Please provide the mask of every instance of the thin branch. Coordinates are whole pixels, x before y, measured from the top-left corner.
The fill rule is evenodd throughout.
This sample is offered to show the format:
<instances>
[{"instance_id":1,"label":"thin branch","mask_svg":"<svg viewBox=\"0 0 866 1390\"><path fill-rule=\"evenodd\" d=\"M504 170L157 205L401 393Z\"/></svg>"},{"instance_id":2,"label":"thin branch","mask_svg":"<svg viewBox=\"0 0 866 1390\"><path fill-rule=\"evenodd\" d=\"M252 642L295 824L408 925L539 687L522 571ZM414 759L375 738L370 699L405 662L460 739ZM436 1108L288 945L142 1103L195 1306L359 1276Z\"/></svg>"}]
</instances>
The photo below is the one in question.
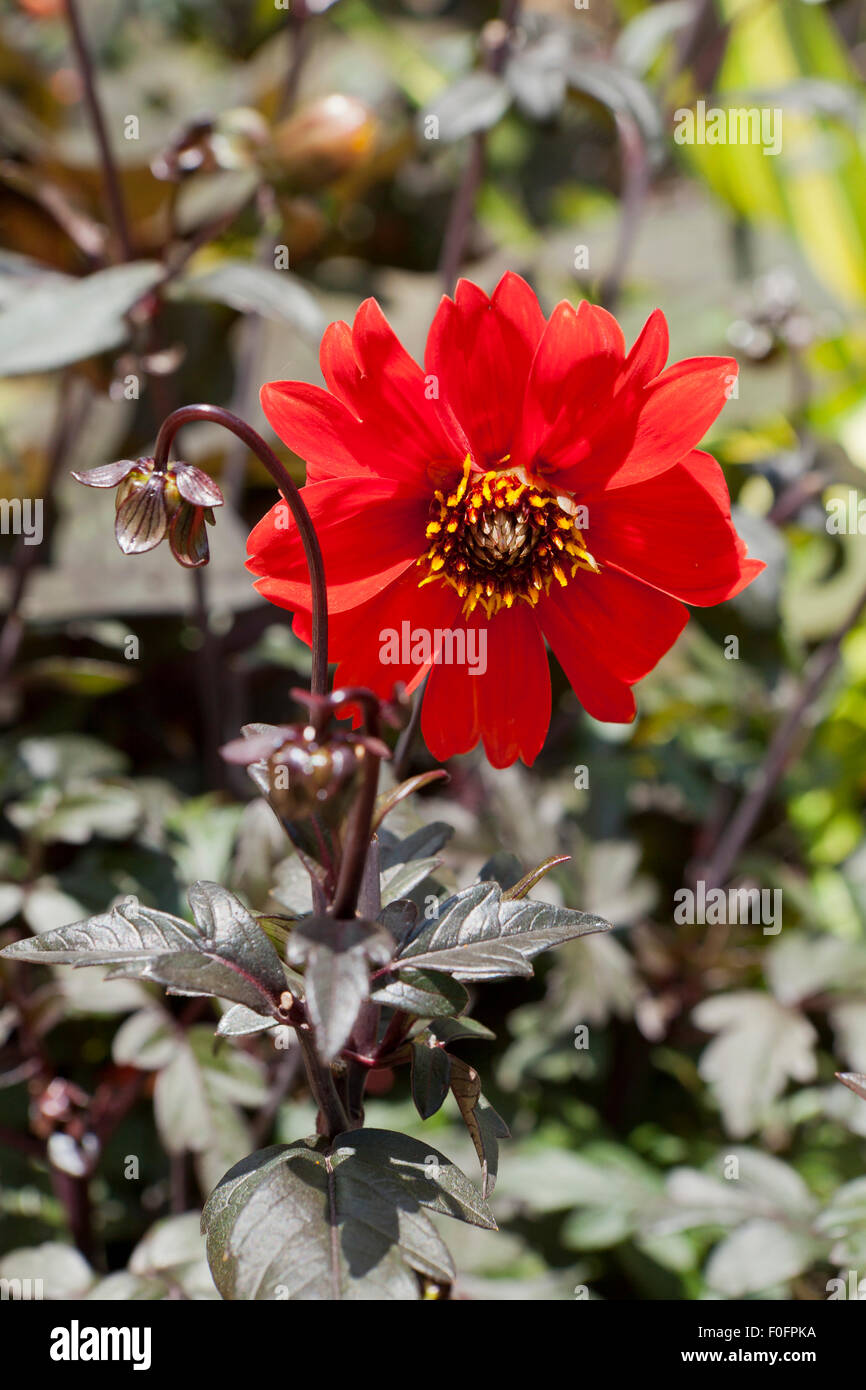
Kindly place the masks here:
<instances>
[{"instance_id":1,"label":"thin branch","mask_svg":"<svg viewBox=\"0 0 866 1390\"><path fill-rule=\"evenodd\" d=\"M726 882L737 859L765 807L774 788L784 773L794 753L798 737L804 728L808 711L819 694L837 662L844 639L857 624L866 609L866 591L858 600L851 614L835 634L813 654L808 667L808 673L794 702L773 736L755 781L742 800L720 836L703 876L709 887L717 887Z\"/></svg>"},{"instance_id":2,"label":"thin branch","mask_svg":"<svg viewBox=\"0 0 866 1390\"><path fill-rule=\"evenodd\" d=\"M394 751L393 772L396 783L400 783L406 775L416 737L420 726L423 702L430 674L429 670L417 690L409 722L399 737Z\"/></svg>"},{"instance_id":3,"label":"thin branch","mask_svg":"<svg viewBox=\"0 0 866 1390\"><path fill-rule=\"evenodd\" d=\"M119 174L109 140L103 112L96 88L94 69L78 10L78 0L64 0L72 43L83 88L83 94L99 150L104 192L113 232L122 261L132 259L132 246Z\"/></svg>"},{"instance_id":4,"label":"thin branch","mask_svg":"<svg viewBox=\"0 0 866 1390\"><path fill-rule=\"evenodd\" d=\"M355 802L346 836L337 886L331 909L337 921L354 917L370 845L378 787L380 758L368 749L366 754L362 785ZM367 700L365 712L366 732L374 738L380 736L378 708L374 700Z\"/></svg>"},{"instance_id":5,"label":"thin branch","mask_svg":"<svg viewBox=\"0 0 866 1390\"><path fill-rule=\"evenodd\" d=\"M613 313L619 299L625 274L633 249L650 180L649 161L645 142L637 123L632 117L624 114L617 114L616 121L619 138L622 174L621 209L617 239L611 264L604 278L600 293L600 303Z\"/></svg>"},{"instance_id":6,"label":"thin branch","mask_svg":"<svg viewBox=\"0 0 866 1390\"><path fill-rule=\"evenodd\" d=\"M308 23L309 13L305 0L297 0L287 20L289 51L289 60L285 82L279 104L279 116L284 119L292 110L296 104L302 71L309 53L311 44L311 31Z\"/></svg>"},{"instance_id":7,"label":"thin branch","mask_svg":"<svg viewBox=\"0 0 866 1390\"><path fill-rule=\"evenodd\" d=\"M298 1028L297 1033L311 1090L319 1112L320 1132L330 1139L348 1129L348 1120L342 1103L337 1093L331 1069L319 1058L311 1032L306 1028Z\"/></svg>"},{"instance_id":8,"label":"thin branch","mask_svg":"<svg viewBox=\"0 0 866 1390\"><path fill-rule=\"evenodd\" d=\"M479 131L471 136L469 154L452 204L444 237L439 269L446 293L452 293L463 258L475 209L477 197L484 176L487 136L487 132ZM509 54L513 30L517 23L520 7L519 0L505 0L502 6L501 18L504 34L501 42L486 52L485 69L495 75L502 72Z\"/></svg>"},{"instance_id":9,"label":"thin branch","mask_svg":"<svg viewBox=\"0 0 866 1390\"><path fill-rule=\"evenodd\" d=\"M48 461L42 488L44 495L40 500L47 514L50 510L57 479L64 459L82 427L90 404L89 392L84 391L76 402L74 380L70 372L66 372L61 380L59 400L55 425L48 451ZM15 663L24 631L24 624L21 611L41 546L27 544L23 535L18 538L12 558L12 582L8 607L0 638L0 687L5 684Z\"/></svg>"},{"instance_id":10,"label":"thin branch","mask_svg":"<svg viewBox=\"0 0 866 1390\"><path fill-rule=\"evenodd\" d=\"M484 174L486 143L486 132L478 132L471 137L469 155L452 205L444 238L440 266L440 275L447 294L453 290L463 258L477 196Z\"/></svg>"}]
</instances>

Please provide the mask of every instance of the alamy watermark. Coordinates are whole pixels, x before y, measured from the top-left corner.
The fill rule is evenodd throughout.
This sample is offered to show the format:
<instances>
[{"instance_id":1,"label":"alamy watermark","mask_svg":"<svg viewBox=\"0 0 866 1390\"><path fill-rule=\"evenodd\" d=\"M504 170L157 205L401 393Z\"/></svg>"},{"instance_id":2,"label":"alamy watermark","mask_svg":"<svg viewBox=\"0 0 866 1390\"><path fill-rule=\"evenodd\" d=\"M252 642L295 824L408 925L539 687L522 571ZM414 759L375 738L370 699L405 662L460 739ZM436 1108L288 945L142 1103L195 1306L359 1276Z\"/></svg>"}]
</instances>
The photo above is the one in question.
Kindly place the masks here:
<instances>
[{"instance_id":1,"label":"alamy watermark","mask_svg":"<svg viewBox=\"0 0 866 1390\"><path fill-rule=\"evenodd\" d=\"M674 921L678 924L706 924L710 925L729 924L762 924L764 935L777 935L782 929L782 890L741 887L724 890L720 888L707 888L706 881L698 880L694 889L684 888L677 889L674 894Z\"/></svg>"},{"instance_id":2,"label":"alamy watermark","mask_svg":"<svg viewBox=\"0 0 866 1390\"><path fill-rule=\"evenodd\" d=\"M382 629L379 634L379 660L382 665L420 665L441 664L466 666L470 675L476 676L483 675L487 669L487 629L483 627L433 629L413 628L408 620L404 620L399 631L394 628Z\"/></svg>"},{"instance_id":3,"label":"alamy watermark","mask_svg":"<svg viewBox=\"0 0 866 1390\"><path fill-rule=\"evenodd\" d=\"M782 109L765 107L736 108L708 107L704 99L699 99L694 108L678 108L674 113L674 141L682 145L753 145L762 147L763 155L779 155L782 149Z\"/></svg>"},{"instance_id":4,"label":"alamy watermark","mask_svg":"<svg viewBox=\"0 0 866 1390\"><path fill-rule=\"evenodd\" d=\"M44 533L43 520L44 503L42 499L0 498L0 534L22 536L25 545L38 545L42 543Z\"/></svg>"}]
</instances>

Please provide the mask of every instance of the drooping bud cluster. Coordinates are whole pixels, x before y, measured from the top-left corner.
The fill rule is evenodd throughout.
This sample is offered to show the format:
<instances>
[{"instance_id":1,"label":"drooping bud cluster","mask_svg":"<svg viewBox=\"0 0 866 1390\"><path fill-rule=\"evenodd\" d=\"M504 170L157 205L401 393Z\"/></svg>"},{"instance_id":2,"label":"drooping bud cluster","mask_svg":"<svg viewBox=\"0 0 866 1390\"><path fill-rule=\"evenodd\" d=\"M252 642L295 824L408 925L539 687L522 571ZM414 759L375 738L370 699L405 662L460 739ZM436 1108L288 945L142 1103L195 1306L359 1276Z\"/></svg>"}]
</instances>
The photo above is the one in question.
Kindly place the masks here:
<instances>
[{"instance_id":1,"label":"drooping bud cluster","mask_svg":"<svg viewBox=\"0 0 866 1390\"><path fill-rule=\"evenodd\" d=\"M137 554L152 550L167 536L172 553L179 563L192 569L208 563L209 553L206 525L214 522L213 509L224 502L221 491L209 476L195 466L178 461L171 462L162 470L157 469L153 457L135 460L122 460L86 471L72 473L76 480L88 486L100 488L117 487L115 533L118 545L125 554Z\"/></svg>"}]
</instances>

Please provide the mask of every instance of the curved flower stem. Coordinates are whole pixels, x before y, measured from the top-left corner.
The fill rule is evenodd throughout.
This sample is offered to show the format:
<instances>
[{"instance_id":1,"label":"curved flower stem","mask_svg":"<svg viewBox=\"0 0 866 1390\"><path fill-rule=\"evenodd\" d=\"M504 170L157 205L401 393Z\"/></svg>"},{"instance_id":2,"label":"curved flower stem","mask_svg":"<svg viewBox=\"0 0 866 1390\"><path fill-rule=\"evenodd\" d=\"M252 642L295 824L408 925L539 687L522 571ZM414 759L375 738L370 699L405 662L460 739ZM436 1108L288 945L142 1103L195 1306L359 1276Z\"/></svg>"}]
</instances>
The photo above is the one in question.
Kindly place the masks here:
<instances>
[{"instance_id":1,"label":"curved flower stem","mask_svg":"<svg viewBox=\"0 0 866 1390\"><path fill-rule=\"evenodd\" d=\"M327 684L327 601L323 558L315 529L301 494L275 453L251 426L227 409L206 404L183 406L174 411L164 420L157 437L154 453L155 471L165 471L174 435L183 425L198 421L210 422L221 426L235 435L255 454L268 470L291 511L298 528L309 572L312 594L312 661L311 693L325 695Z\"/></svg>"}]
</instances>

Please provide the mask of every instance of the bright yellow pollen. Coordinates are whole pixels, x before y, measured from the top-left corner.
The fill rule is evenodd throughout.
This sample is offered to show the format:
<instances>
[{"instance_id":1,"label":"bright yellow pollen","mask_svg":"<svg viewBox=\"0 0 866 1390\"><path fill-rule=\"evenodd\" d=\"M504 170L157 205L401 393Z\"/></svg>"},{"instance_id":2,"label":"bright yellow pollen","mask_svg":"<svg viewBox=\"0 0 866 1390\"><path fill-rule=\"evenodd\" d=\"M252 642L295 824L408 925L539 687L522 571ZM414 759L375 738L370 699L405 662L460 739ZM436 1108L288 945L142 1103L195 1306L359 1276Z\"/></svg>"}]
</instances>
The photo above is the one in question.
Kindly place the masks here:
<instances>
[{"instance_id":1,"label":"bright yellow pollen","mask_svg":"<svg viewBox=\"0 0 866 1390\"><path fill-rule=\"evenodd\" d=\"M425 536L431 545L417 563L428 570L420 585L440 580L451 585L463 602L463 613L468 617L480 604L489 618L502 608L510 609L519 599L534 607L554 582L564 588L579 569L599 573L599 567L568 509L569 503L537 483L529 483L515 473L488 471L482 474L473 468L471 457L466 456L459 485L448 496L436 489Z\"/></svg>"}]
</instances>

